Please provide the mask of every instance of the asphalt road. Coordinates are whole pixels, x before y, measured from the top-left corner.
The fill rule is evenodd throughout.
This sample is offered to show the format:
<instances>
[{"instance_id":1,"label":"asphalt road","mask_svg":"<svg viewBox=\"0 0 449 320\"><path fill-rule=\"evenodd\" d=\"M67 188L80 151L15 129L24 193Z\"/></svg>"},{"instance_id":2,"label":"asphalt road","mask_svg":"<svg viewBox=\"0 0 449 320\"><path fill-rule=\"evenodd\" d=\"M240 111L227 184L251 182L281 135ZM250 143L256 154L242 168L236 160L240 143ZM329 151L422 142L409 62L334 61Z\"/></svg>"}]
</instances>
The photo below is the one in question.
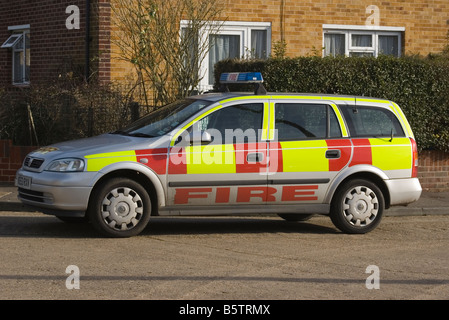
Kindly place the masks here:
<instances>
[{"instance_id":1,"label":"asphalt road","mask_svg":"<svg viewBox=\"0 0 449 320\"><path fill-rule=\"evenodd\" d=\"M327 217L315 217L307 222L293 223L274 217L165 218L155 218L141 235L126 239L109 239L99 237L89 225L64 223L53 217L31 212L0 212L0 300L40 299L73 300L97 299L150 300L300 300L304 299L319 300L337 299L350 300L372 300L449 299L449 215L419 216L386 216L375 231L365 235L345 235L336 230Z\"/></svg>"}]
</instances>

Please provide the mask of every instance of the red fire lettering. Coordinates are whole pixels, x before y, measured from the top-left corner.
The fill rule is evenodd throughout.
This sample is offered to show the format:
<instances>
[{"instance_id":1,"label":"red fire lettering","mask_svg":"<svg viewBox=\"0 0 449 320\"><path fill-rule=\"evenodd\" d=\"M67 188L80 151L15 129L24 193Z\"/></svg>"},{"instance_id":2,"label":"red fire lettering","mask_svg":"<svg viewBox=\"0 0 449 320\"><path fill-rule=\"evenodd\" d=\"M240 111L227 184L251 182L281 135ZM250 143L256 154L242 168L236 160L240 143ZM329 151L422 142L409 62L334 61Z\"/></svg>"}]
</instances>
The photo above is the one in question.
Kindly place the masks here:
<instances>
[{"instance_id":1,"label":"red fire lettering","mask_svg":"<svg viewBox=\"0 0 449 320\"><path fill-rule=\"evenodd\" d=\"M276 201L276 199L274 195L275 194L277 190L275 188L269 187L239 187L238 189L237 198L237 202L250 202L251 198L255 197L256 198L260 198L265 202L272 201Z\"/></svg>"},{"instance_id":2,"label":"red fire lettering","mask_svg":"<svg viewBox=\"0 0 449 320\"><path fill-rule=\"evenodd\" d=\"M318 189L318 186L314 185L316 186L284 186L282 190L282 201L311 201L316 200L319 198L313 195L315 195L315 191L309 191L311 190ZM313 197L306 197L312 195Z\"/></svg>"},{"instance_id":3,"label":"red fire lettering","mask_svg":"<svg viewBox=\"0 0 449 320\"><path fill-rule=\"evenodd\" d=\"M216 193L216 197L215 202L218 203L227 203L229 202L230 194L230 189L229 187L225 187L223 188L217 188Z\"/></svg>"},{"instance_id":4,"label":"red fire lettering","mask_svg":"<svg viewBox=\"0 0 449 320\"><path fill-rule=\"evenodd\" d=\"M212 192L212 188L190 188L188 189L176 189L176 191L174 201L175 204L187 204L189 199L192 198L207 198L209 197L208 193Z\"/></svg>"}]
</instances>

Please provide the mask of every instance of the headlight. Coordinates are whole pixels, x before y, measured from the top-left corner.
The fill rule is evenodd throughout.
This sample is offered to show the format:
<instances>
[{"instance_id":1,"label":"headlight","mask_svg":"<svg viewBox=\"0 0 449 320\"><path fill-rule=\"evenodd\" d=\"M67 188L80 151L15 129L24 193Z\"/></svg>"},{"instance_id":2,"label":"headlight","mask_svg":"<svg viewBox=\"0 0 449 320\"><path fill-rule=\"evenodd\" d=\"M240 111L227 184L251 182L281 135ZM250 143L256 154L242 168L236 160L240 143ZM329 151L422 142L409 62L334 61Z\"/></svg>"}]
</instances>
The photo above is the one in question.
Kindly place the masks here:
<instances>
[{"instance_id":1,"label":"headlight","mask_svg":"<svg viewBox=\"0 0 449 320\"><path fill-rule=\"evenodd\" d=\"M83 171L85 166L84 161L80 159L58 159L60 160L55 160L50 163L46 170L48 171L59 172L74 172Z\"/></svg>"}]
</instances>

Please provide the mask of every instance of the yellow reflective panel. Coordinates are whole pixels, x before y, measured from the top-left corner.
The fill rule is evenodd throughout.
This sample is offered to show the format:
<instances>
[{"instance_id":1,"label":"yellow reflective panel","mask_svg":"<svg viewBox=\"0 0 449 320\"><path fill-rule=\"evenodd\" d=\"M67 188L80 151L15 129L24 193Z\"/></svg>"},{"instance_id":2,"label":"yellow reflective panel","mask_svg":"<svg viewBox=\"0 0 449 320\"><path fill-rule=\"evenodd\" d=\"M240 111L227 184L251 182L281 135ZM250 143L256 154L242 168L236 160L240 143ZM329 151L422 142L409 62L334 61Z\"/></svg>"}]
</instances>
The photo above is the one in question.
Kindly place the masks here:
<instances>
[{"instance_id":1,"label":"yellow reflective panel","mask_svg":"<svg viewBox=\"0 0 449 320\"><path fill-rule=\"evenodd\" d=\"M285 172L308 172L329 171L329 160L325 158L325 153L328 148L325 140L313 140L311 141L292 141L280 142L282 148L283 170Z\"/></svg>"},{"instance_id":2,"label":"yellow reflective panel","mask_svg":"<svg viewBox=\"0 0 449 320\"><path fill-rule=\"evenodd\" d=\"M407 131L406 133L409 137L414 138L414 135L410 125L403 112L401 109L397 104L393 102L392 104L400 118L402 123L405 125Z\"/></svg>"},{"instance_id":3,"label":"yellow reflective panel","mask_svg":"<svg viewBox=\"0 0 449 320\"><path fill-rule=\"evenodd\" d=\"M390 143L390 138L373 138L369 140L371 145L372 155L372 162L373 166L380 168L382 170L388 170L411 169L412 165L412 156L411 143L409 138L394 138Z\"/></svg>"},{"instance_id":4,"label":"yellow reflective panel","mask_svg":"<svg viewBox=\"0 0 449 320\"><path fill-rule=\"evenodd\" d=\"M275 99L290 99L297 100L295 99L308 100L322 100L322 97L320 96L313 96L295 95L274 95L270 98Z\"/></svg>"},{"instance_id":5,"label":"yellow reflective panel","mask_svg":"<svg viewBox=\"0 0 449 320\"><path fill-rule=\"evenodd\" d=\"M390 102L388 100L378 99L359 98L357 98L356 102L370 102L374 103L389 104Z\"/></svg>"},{"instance_id":6,"label":"yellow reflective panel","mask_svg":"<svg viewBox=\"0 0 449 320\"><path fill-rule=\"evenodd\" d=\"M92 172L99 171L108 165L119 162L128 161L136 162L137 160L136 155L134 150L125 151L108 153L89 155L85 157L87 160L87 170Z\"/></svg>"},{"instance_id":7,"label":"yellow reflective panel","mask_svg":"<svg viewBox=\"0 0 449 320\"><path fill-rule=\"evenodd\" d=\"M269 114L269 125L268 140L273 140L275 135L275 108L274 103L270 103Z\"/></svg>"},{"instance_id":8,"label":"yellow reflective panel","mask_svg":"<svg viewBox=\"0 0 449 320\"><path fill-rule=\"evenodd\" d=\"M348 133L346 128L345 123L339 109L338 108L335 104L331 104L332 108L334 111L336 115L341 128L342 136L343 137L348 137Z\"/></svg>"},{"instance_id":9,"label":"yellow reflective panel","mask_svg":"<svg viewBox=\"0 0 449 320\"><path fill-rule=\"evenodd\" d=\"M271 103L269 108L269 106L268 103L264 103L264 111L263 120L262 133L261 140L264 141L268 140L268 129L270 121L270 108L271 106L272 108Z\"/></svg>"},{"instance_id":10,"label":"yellow reflective panel","mask_svg":"<svg viewBox=\"0 0 449 320\"><path fill-rule=\"evenodd\" d=\"M230 144L228 145L218 145L196 146L186 147L185 152L186 152L187 174L203 174L226 173L235 173L236 170L234 146Z\"/></svg>"}]
</instances>

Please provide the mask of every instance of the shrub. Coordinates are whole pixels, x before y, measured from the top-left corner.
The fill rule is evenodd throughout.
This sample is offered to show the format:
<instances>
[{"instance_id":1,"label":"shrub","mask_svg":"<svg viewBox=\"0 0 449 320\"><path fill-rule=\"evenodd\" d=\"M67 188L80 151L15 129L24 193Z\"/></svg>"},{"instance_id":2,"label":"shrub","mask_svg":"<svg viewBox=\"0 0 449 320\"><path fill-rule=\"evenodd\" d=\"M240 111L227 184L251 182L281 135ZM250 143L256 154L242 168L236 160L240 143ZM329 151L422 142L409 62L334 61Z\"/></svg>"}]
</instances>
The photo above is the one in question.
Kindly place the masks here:
<instances>
[{"instance_id":1,"label":"shrub","mask_svg":"<svg viewBox=\"0 0 449 320\"><path fill-rule=\"evenodd\" d=\"M130 105L130 99L117 88L93 84L87 85L81 84L69 86L67 82L59 83L55 82L42 85L35 85L20 92L7 92L0 93L0 98L2 102L0 106L0 139L10 139L17 145L37 145L41 146L63 141L87 137L116 130L125 126L130 123L132 119Z\"/></svg>"},{"instance_id":2,"label":"shrub","mask_svg":"<svg viewBox=\"0 0 449 320\"><path fill-rule=\"evenodd\" d=\"M399 104L408 118L417 140L420 149L436 149L449 152L449 58L442 56L431 57L407 56L399 58L384 56L373 58L317 57L304 57L277 59L273 58L266 60L223 60L216 65L215 72L216 84L220 73L225 72L232 72L259 71L263 73L265 86L269 92L299 92L352 95L382 98L391 100Z\"/></svg>"}]
</instances>

